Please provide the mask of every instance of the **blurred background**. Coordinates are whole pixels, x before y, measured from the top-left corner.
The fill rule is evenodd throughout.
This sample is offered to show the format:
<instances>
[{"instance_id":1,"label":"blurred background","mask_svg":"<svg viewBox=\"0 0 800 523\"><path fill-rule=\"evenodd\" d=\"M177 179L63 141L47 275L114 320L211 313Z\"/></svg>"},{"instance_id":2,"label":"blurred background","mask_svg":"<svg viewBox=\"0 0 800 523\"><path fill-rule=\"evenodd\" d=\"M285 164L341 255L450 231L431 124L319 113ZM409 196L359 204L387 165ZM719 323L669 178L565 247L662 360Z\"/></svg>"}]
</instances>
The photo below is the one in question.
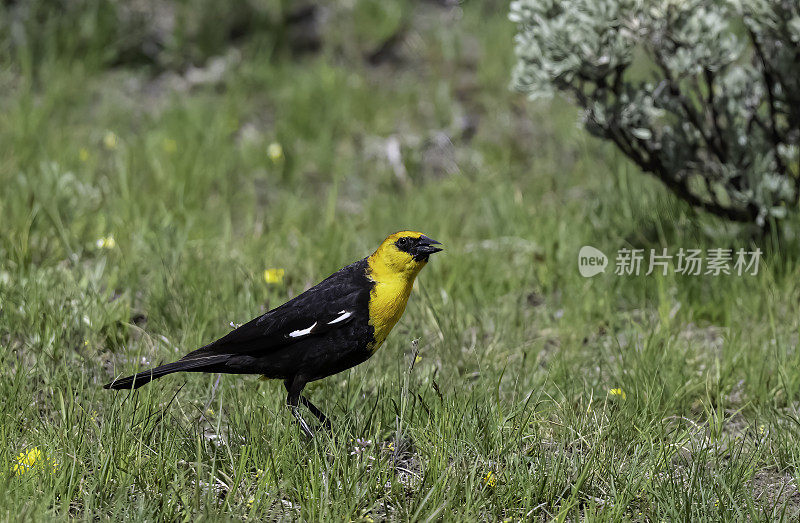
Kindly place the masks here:
<instances>
[{"instance_id":1,"label":"blurred background","mask_svg":"<svg viewBox=\"0 0 800 523\"><path fill-rule=\"evenodd\" d=\"M506 2L340 0L335 2L6 0L0 4L0 378L0 481L8 494L0 502L4 518L183 519L193 518L529 520L571 516L640 520L748 515L754 519L796 514L800 376L796 220L768 233L694 210L614 148L584 132L577 110L561 96L533 102L511 88L515 28ZM338 421L339 440L304 441L285 410L282 385L249 377L193 375L169 377L131 395L100 390L112 377L176 358L301 292L333 271L372 252L385 236L401 229L421 230L446 246L422 273L405 316L381 351L366 364L312 387L311 399ZM753 276L613 275L614 255L621 249L762 249L761 269ZM579 276L576 255L587 244L609 255L609 269L592 279Z\"/></svg>"}]
</instances>

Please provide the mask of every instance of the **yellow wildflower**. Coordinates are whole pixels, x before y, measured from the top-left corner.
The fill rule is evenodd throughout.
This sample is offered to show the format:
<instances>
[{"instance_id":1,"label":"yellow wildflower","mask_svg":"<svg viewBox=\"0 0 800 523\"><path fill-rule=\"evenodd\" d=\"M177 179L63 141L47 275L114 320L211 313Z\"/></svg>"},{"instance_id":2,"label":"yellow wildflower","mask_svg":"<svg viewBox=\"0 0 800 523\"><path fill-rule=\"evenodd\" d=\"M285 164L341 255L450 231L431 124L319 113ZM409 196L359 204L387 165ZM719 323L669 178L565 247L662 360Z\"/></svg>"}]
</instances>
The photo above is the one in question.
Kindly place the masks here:
<instances>
[{"instance_id":1,"label":"yellow wildflower","mask_svg":"<svg viewBox=\"0 0 800 523\"><path fill-rule=\"evenodd\" d=\"M112 249L116 246L115 239L109 235L109 236L97 239L95 243L97 248L102 249Z\"/></svg>"},{"instance_id":2,"label":"yellow wildflower","mask_svg":"<svg viewBox=\"0 0 800 523\"><path fill-rule=\"evenodd\" d=\"M285 270L281 268L271 268L265 270L263 274L265 282L268 284L277 284L282 283L285 274Z\"/></svg>"},{"instance_id":3,"label":"yellow wildflower","mask_svg":"<svg viewBox=\"0 0 800 523\"><path fill-rule=\"evenodd\" d=\"M284 154L283 149L280 143L274 142L268 145L267 154L270 159L275 163L279 162L284 159Z\"/></svg>"},{"instance_id":4,"label":"yellow wildflower","mask_svg":"<svg viewBox=\"0 0 800 523\"><path fill-rule=\"evenodd\" d=\"M422 361L422 357L418 355L415 358L415 364L420 363Z\"/></svg>"},{"instance_id":5,"label":"yellow wildflower","mask_svg":"<svg viewBox=\"0 0 800 523\"><path fill-rule=\"evenodd\" d=\"M177 144L176 140L170 138L166 138L163 140L162 147L165 153L173 153L177 151Z\"/></svg>"},{"instance_id":6,"label":"yellow wildflower","mask_svg":"<svg viewBox=\"0 0 800 523\"><path fill-rule=\"evenodd\" d=\"M22 474L31 467L33 467L40 458L42 453L37 446L25 452L23 452L18 455L16 462L14 466L14 471L17 476Z\"/></svg>"},{"instance_id":7,"label":"yellow wildflower","mask_svg":"<svg viewBox=\"0 0 800 523\"><path fill-rule=\"evenodd\" d=\"M85 148L81 147L79 151L79 160L84 163L88 161L90 156L90 155L89 151Z\"/></svg>"},{"instance_id":8,"label":"yellow wildflower","mask_svg":"<svg viewBox=\"0 0 800 523\"><path fill-rule=\"evenodd\" d=\"M625 391L621 388L614 388L609 390L608 395L611 396L615 396L619 397L624 400L625 398L626 400L626 395Z\"/></svg>"},{"instance_id":9,"label":"yellow wildflower","mask_svg":"<svg viewBox=\"0 0 800 523\"><path fill-rule=\"evenodd\" d=\"M119 143L119 138L113 131L107 130L103 138L103 143L106 149L110 150L114 150L118 147Z\"/></svg>"},{"instance_id":10,"label":"yellow wildflower","mask_svg":"<svg viewBox=\"0 0 800 523\"><path fill-rule=\"evenodd\" d=\"M14 472L17 476L21 475L43 461L43 454L38 447L34 447L26 451L19 454L13 467ZM50 460L45 460L45 462L49 462L52 466L52 471L55 472L58 464Z\"/></svg>"},{"instance_id":11,"label":"yellow wildflower","mask_svg":"<svg viewBox=\"0 0 800 523\"><path fill-rule=\"evenodd\" d=\"M497 483L497 479L496 476L493 471L489 470L483 478L483 484L488 487L492 488L496 487Z\"/></svg>"}]
</instances>

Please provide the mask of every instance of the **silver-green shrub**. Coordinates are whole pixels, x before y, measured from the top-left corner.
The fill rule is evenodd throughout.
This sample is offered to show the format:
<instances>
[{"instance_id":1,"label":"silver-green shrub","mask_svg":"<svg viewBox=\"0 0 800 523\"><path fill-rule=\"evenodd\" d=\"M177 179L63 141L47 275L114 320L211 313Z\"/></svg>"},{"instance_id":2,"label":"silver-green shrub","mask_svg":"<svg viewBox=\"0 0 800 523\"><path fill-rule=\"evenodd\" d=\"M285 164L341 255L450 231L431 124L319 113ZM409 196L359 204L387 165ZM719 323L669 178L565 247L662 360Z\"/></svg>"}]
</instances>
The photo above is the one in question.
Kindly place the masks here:
<instances>
[{"instance_id":1,"label":"silver-green shrub","mask_svg":"<svg viewBox=\"0 0 800 523\"><path fill-rule=\"evenodd\" d=\"M797 205L800 191L800 0L517 0L511 3L510 19L518 24L514 86L535 98L563 91L582 108L585 127L593 134L611 141L641 168L657 176L671 191L691 204L728 219L765 225L772 218L780 218Z\"/></svg>"}]
</instances>

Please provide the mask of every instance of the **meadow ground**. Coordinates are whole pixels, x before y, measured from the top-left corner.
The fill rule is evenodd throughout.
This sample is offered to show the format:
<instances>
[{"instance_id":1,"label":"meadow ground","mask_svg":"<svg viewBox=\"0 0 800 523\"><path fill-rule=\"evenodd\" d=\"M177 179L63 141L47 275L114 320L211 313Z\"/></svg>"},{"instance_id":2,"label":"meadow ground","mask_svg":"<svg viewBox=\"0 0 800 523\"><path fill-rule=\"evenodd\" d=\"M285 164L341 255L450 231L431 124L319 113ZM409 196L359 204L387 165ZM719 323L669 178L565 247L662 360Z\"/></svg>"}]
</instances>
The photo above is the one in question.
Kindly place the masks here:
<instances>
[{"instance_id":1,"label":"meadow ground","mask_svg":"<svg viewBox=\"0 0 800 523\"><path fill-rule=\"evenodd\" d=\"M391 59L374 65L346 46L329 45L302 57L277 56L258 43L240 42L210 67L180 74L94 66L75 59L32 64L19 57L0 67L0 464L0 517L9 521L57 518L155 520L238 519L369 520L766 520L796 517L800 508L798 489L800 372L798 242L775 235L766 238L691 211L607 146L587 137L565 100L532 103L508 89L513 29L502 3L447 8L425 3L404 8L412 27ZM336 422L334 433L307 440L285 410L283 385L249 376L173 375L133 393L102 390L110 378L175 358L295 295L340 267L371 252L388 233L405 228L421 230L447 247L422 272L406 313L382 349L364 365L311 386L308 393ZM613 275L614 254L620 249L718 248L764 250L756 276ZM612 257L607 273L586 279L578 273L577 252L591 244Z\"/></svg>"}]
</instances>

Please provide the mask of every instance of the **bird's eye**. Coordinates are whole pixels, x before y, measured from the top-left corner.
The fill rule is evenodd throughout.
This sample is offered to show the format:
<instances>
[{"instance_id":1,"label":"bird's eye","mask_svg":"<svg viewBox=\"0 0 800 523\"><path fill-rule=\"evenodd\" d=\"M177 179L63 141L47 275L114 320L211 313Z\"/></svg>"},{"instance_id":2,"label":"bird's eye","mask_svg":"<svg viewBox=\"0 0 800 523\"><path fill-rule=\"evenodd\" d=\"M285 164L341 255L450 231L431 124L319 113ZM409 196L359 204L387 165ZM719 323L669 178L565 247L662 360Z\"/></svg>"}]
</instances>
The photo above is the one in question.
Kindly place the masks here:
<instances>
[{"instance_id":1,"label":"bird's eye","mask_svg":"<svg viewBox=\"0 0 800 523\"><path fill-rule=\"evenodd\" d=\"M400 247L405 247L409 245L410 241L407 237L402 237L397 241L397 245Z\"/></svg>"}]
</instances>

